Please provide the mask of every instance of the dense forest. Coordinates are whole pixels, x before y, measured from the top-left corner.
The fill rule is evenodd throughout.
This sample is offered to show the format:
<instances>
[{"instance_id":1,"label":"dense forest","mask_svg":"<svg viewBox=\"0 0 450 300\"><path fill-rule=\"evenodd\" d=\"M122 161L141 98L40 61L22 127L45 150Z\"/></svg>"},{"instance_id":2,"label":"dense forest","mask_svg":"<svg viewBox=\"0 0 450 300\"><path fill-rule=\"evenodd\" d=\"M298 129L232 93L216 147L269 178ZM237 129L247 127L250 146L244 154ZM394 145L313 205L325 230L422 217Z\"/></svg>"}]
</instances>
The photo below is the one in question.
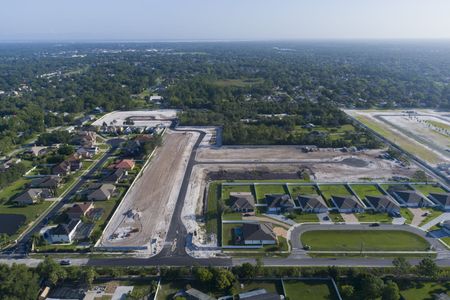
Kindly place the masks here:
<instances>
[{"instance_id":1,"label":"dense forest","mask_svg":"<svg viewBox=\"0 0 450 300\"><path fill-rule=\"evenodd\" d=\"M375 147L376 143L361 129L351 130L336 138L329 138L325 132L298 130L309 123L322 128L338 128L350 122L338 108L396 108L424 107L446 109L450 108L450 44L443 42L360 42L197 43L51 44L0 44L0 151L4 153L48 128L67 124L98 107L106 111L139 108L143 105L132 98L146 91L161 94L165 99L161 106L184 109L180 117L182 124L224 126L224 143L295 144L314 143L323 146L342 146Z\"/></svg>"}]
</instances>

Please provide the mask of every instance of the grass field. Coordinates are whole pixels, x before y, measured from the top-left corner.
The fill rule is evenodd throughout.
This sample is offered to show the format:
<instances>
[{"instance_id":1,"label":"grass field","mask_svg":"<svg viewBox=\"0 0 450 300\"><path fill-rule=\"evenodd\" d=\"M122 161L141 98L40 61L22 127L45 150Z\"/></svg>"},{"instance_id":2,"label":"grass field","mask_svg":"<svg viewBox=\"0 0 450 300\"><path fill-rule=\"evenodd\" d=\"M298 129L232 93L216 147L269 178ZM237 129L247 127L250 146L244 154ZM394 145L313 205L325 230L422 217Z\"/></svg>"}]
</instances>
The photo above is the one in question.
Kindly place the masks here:
<instances>
[{"instance_id":1,"label":"grass field","mask_svg":"<svg viewBox=\"0 0 450 300\"><path fill-rule=\"evenodd\" d=\"M391 217L386 213L374 213L367 212L363 213L359 213L355 214L355 215L360 222L373 222L388 223L392 223L392 217Z\"/></svg>"},{"instance_id":2,"label":"grass field","mask_svg":"<svg viewBox=\"0 0 450 300\"><path fill-rule=\"evenodd\" d=\"M24 191L25 187L31 180L29 179L24 178L20 178L20 179L11 184L4 188L0 191L0 203L6 203L17 195Z\"/></svg>"},{"instance_id":3,"label":"grass field","mask_svg":"<svg viewBox=\"0 0 450 300\"><path fill-rule=\"evenodd\" d=\"M301 126L296 126L292 134L296 135L300 135L307 134L313 132L318 132L326 135L328 140L329 139L333 141L340 139L344 139L346 134L349 132L354 132L355 130L354 126L350 124L346 124L338 127L328 127L316 126L313 128L304 128Z\"/></svg>"},{"instance_id":4,"label":"grass field","mask_svg":"<svg viewBox=\"0 0 450 300\"><path fill-rule=\"evenodd\" d=\"M410 224L412 221L414 217L413 213L407 208L400 208L400 214L406 219L405 223L408 224Z\"/></svg>"},{"instance_id":5,"label":"grass field","mask_svg":"<svg viewBox=\"0 0 450 300\"><path fill-rule=\"evenodd\" d=\"M351 231L337 230L331 230L329 231L309 231L302 234L300 238L303 245L307 245L311 246L311 250L320 251L358 251L362 249L366 251L426 251L429 245L423 238L412 233L401 231L380 231L358 230Z\"/></svg>"},{"instance_id":6,"label":"grass field","mask_svg":"<svg viewBox=\"0 0 450 300\"><path fill-rule=\"evenodd\" d=\"M257 201L259 203L265 203L265 195L268 194L285 194L288 192L283 184L265 184L263 185L255 185L255 189Z\"/></svg>"},{"instance_id":7,"label":"grass field","mask_svg":"<svg viewBox=\"0 0 450 300\"><path fill-rule=\"evenodd\" d=\"M222 246L234 245L233 239L232 241L233 236L232 232L234 228L241 227L242 225L243 224L235 223L236 224L230 223L222 223Z\"/></svg>"},{"instance_id":8,"label":"grass field","mask_svg":"<svg viewBox=\"0 0 450 300\"><path fill-rule=\"evenodd\" d=\"M360 199L364 200L366 196L380 196L384 194L377 189L376 185L361 185L357 184L359 185L351 185L351 187L356 194L357 194Z\"/></svg>"},{"instance_id":9,"label":"grass field","mask_svg":"<svg viewBox=\"0 0 450 300\"><path fill-rule=\"evenodd\" d=\"M218 198L220 194L220 183L216 182L212 182L209 186L208 196L207 203L207 210L205 218L206 218L206 232L208 235L213 234L218 234L218 224L220 220L217 209L218 202Z\"/></svg>"},{"instance_id":10,"label":"grass field","mask_svg":"<svg viewBox=\"0 0 450 300\"><path fill-rule=\"evenodd\" d=\"M446 193L446 191L438 185L432 184L416 184L418 185L413 185L413 188L418 191L425 195L425 196L429 196L430 193L437 193L439 194Z\"/></svg>"},{"instance_id":11,"label":"grass field","mask_svg":"<svg viewBox=\"0 0 450 300\"><path fill-rule=\"evenodd\" d=\"M340 213L336 212L330 212L329 215L330 219L334 222L336 223L337 222L344 222L344 220Z\"/></svg>"},{"instance_id":12,"label":"grass field","mask_svg":"<svg viewBox=\"0 0 450 300\"><path fill-rule=\"evenodd\" d=\"M444 283L440 283L428 282L424 283L420 282L421 283L414 283L414 287L404 290L400 291L401 296L406 300L415 300L434 299L433 294L445 293L450 297L450 282Z\"/></svg>"},{"instance_id":13,"label":"grass field","mask_svg":"<svg viewBox=\"0 0 450 300\"><path fill-rule=\"evenodd\" d=\"M362 123L385 138L391 141L410 153L417 156L422 159L434 164L440 161L439 157L420 144L416 143L409 139L391 130L389 126L385 124L376 121L366 116L359 115L354 117Z\"/></svg>"},{"instance_id":14,"label":"grass field","mask_svg":"<svg viewBox=\"0 0 450 300\"><path fill-rule=\"evenodd\" d=\"M251 86L263 83L263 79L259 78L248 79L244 78L242 79L221 79L213 81L212 83L217 86L222 87L251 87Z\"/></svg>"},{"instance_id":15,"label":"grass field","mask_svg":"<svg viewBox=\"0 0 450 300\"><path fill-rule=\"evenodd\" d=\"M311 213L298 213L294 212L294 213L288 215L288 217L297 223L314 222L318 222L319 220L317 214Z\"/></svg>"},{"instance_id":16,"label":"grass field","mask_svg":"<svg viewBox=\"0 0 450 300\"><path fill-rule=\"evenodd\" d=\"M300 195L318 195L318 192L315 186L313 185L288 185L288 189L293 199L295 199Z\"/></svg>"},{"instance_id":17,"label":"grass field","mask_svg":"<svg viewBox=\"0 0 450 300\"><path fill-rule=\"evenodd\" d=\"M438 128L443 129L449 131L450 131L450 126L442 122L431 120L427 120L426 122Z\"/></svg>"},{"instance_id":18,"label":"grass field","mask_svg":"<svg viewBox=\"0 0 450 300\"><path fill-rule=\"evenodd\" d=\"M324 281L308 280L302 281L284 281L284 286L286 295L284 295L290 299L288 300L329 300L338 299L331 282Z\"/></svg>"}]
</instances>

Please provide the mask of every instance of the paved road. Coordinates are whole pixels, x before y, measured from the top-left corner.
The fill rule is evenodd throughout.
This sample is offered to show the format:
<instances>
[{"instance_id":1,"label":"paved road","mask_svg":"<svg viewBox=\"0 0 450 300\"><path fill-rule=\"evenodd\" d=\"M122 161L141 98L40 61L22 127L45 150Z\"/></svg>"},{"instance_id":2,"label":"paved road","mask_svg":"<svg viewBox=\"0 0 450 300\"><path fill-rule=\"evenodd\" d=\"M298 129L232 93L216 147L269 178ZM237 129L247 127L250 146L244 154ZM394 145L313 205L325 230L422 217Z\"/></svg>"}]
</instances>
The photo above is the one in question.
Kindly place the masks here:
<instances>
[{"instance_id":1,"label":"paved road","mask_svg":"<svg viewBox=\"0 0 450 300\"><path fill-rule=\"evenodd\" d=\"M420 227L423 230L428 230L432 227L436 225L441 222L448 220L450 220L450 212L444 212L444 213L437 217Z\"/></svg>"},{"instance_id":2,"label":"paved road","mask_svg":"<svg viewBox=\"0 0 450 300\"><path fill-rule=\"evenodd\" d=\"M4 251L4 254L10 254L15 255L22 256L27 254L32 236L37 233L46 225L46 221L54 217L58 212L65 204L69 203L70 200L82 186L83 186L87 179L91 177L103 164L114 152L118 146L117 142L113 142L112 146L108 152L84 175L80 178L78 182L72 186L72 187L60 201L55 205L51 209L44 218L43 218L36 224L24 235L21 238L16 245Z\"/></svg>"}]
</instances>

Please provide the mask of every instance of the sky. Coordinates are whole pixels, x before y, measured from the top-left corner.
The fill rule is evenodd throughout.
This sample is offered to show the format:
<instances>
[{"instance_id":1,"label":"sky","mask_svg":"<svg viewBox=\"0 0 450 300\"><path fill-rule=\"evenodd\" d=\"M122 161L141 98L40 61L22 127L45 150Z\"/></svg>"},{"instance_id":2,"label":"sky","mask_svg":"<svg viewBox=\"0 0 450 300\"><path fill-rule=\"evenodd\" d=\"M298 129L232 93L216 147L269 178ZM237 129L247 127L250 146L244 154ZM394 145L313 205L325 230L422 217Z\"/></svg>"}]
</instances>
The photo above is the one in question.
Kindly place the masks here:
<instances>
[{"instance_id":1,"label":"sky","mask_svg":"<svg viewBox=\"0 0 450 300\"><path fill-rule=\"evenodd\" d=\"M450 39L450 0L0 0L0 41L75 41L79 40L116 41L212 40L286 40L309 39Z\"/></svg>"}]
</instances>

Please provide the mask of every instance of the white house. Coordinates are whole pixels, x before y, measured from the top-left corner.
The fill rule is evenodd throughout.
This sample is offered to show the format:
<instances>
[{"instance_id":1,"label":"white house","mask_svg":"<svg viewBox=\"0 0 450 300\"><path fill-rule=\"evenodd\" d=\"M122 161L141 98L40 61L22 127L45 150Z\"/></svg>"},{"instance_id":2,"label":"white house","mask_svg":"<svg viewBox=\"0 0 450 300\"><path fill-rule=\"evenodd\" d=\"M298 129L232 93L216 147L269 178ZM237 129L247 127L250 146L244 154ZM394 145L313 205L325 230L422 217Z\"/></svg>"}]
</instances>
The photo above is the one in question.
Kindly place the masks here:
<instances>
[{"instance_id":1,"label":"white house","mask_svg":"<svg viewBox=\"0 0 450 300\"><path fill-rule=\"evenodd\" d=\"M81 223L81 220L72 219L68 224L60 224L56 227L53 228L49 230L49 237L51 242L54 243L72 243L73 239L74 236L78 227Z\"/></svg>"}]
</instances>

